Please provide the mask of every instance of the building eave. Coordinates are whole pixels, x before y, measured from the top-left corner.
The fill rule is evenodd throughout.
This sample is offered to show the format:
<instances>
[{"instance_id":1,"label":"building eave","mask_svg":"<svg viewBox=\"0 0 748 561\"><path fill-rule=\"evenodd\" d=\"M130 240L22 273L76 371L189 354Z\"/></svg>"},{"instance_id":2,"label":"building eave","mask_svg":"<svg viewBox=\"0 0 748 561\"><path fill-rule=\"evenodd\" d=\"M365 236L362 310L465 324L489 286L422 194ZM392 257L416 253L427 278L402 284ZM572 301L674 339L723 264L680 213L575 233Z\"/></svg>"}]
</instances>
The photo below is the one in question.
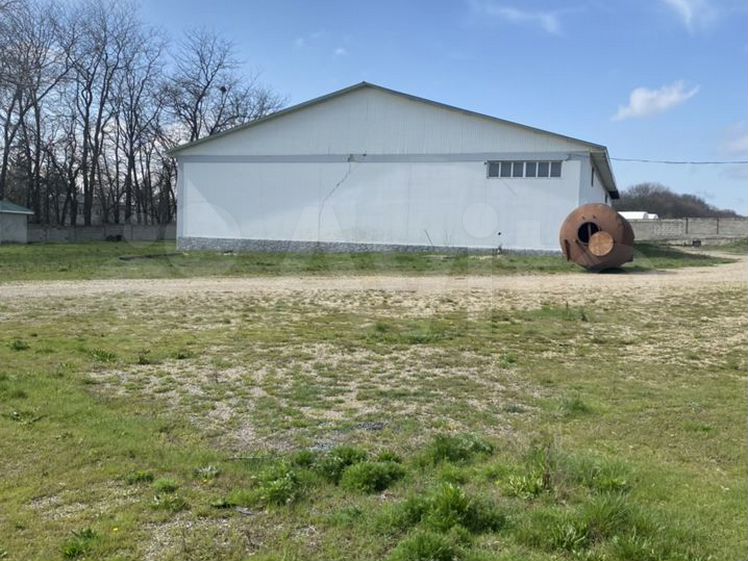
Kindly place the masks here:
<instances>
[{"instance_id":1,"label":"building eave","mask_svg":"<svg viewBox=\"0 0 748 561\"><path fill-rule=\"evenodd\" d=\"M32 216L34 215L34 212L28 208L5 201L0 201L0 214L12 214Z\"/></svg>"},{"instance_id":2,"label":"building eave","mask_svg":"<svg viewBox=\"0 0 748 561\"><path fill-rule=\"evenodd\" d=\"M590 157L592 165L597 172L606 190L609 194L611 199L615 200L620 198L620 197L607 148L603 147L603 150L594 150L590 152Z\"/></svg>"}]
</instances>

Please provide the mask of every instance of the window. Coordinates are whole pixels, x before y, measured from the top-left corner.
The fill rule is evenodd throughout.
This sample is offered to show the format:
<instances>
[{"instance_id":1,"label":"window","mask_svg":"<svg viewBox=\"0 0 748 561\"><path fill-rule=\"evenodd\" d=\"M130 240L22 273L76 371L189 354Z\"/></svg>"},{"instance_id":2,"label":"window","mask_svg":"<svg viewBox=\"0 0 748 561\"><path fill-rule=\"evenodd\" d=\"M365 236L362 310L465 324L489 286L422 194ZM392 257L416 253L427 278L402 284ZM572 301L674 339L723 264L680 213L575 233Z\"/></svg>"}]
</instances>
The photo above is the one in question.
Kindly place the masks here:
<instances>
[{"instance_id":1,"label":"window","mask_svg":"<svg viewBox=\"0 0 748 561\"><path fill-rule=\"evenodd\" d=\"M488 178L560 178L562 173L562 161L488 161Z\"/></svg>"}]
</instances>

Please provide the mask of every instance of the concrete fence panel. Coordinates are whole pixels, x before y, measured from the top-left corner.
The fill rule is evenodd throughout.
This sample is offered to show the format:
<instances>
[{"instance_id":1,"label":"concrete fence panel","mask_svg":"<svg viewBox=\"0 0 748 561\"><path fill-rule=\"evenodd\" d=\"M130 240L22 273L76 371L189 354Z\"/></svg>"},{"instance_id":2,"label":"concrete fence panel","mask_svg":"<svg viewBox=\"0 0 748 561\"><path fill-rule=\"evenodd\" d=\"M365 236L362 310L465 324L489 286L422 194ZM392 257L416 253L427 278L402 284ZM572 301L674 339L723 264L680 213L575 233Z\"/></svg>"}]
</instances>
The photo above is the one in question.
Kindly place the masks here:
<instances>
[{"instance_id":1,"label":"concrete fence panel","mask_svg":"<svg viewBox=\"0 0 748 561\"><path fill-rule=\"evenodd\" d=\"M726 240L744 237L748 237L748 218L685 218L681 219L635 220L629 220L634 230L635 238L639 241L668 241L689 243L697 239L710 241Z\"/></svg>"},{"instance_id":2,"label":"concrete fence panel","mask_svg":"<svg viewBox=\"0 0 748 561\"><path fill-rule=\"evenodd\" d=\"M176 224L158 225L126 225L119 224L91 226L49 226L29 224L28 237L29 242L44 242L69 243L112 240L117 238L128 241L143 241L176 240Z\"/></svg>"}]
</instances>

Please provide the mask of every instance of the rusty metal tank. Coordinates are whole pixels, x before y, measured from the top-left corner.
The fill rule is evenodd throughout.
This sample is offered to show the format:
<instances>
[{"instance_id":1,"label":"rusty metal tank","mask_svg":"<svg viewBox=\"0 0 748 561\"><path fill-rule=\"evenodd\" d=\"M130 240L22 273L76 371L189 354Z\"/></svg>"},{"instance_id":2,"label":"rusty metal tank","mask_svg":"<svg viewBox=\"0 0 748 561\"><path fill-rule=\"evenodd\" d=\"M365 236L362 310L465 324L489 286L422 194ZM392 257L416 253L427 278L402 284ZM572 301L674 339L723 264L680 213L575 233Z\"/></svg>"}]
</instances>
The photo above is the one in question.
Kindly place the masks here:
<instances>
[{"instance_id":1,"label":"rusty metal tank","mask_svg":"<svg viewBox=\"0 0 748 561\"><path fill-rule=\"evenodd\" d=\"M566 258L591 271L599 271L618 267L633 260L634 232L629 222L608 205L602 204L588 204L579 207L570 213L563 223L560 230L560 241L562 252Z\"/></svg>"}]
</instances>

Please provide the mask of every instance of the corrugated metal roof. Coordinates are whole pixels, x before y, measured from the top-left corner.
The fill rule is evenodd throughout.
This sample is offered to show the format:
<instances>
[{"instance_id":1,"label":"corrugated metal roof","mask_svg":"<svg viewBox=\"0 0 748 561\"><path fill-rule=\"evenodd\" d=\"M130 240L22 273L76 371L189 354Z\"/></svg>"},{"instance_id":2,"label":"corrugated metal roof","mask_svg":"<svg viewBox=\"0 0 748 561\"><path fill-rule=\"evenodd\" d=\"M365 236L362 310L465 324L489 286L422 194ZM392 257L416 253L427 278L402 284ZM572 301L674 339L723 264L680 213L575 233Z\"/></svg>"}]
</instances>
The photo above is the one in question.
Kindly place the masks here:
<instances>
[{"instance_id":1,"label":"corrugated metal roof","mask_svg":"<svg viewBox=\"0 0 748 561\"><path fill-rule=\"evenodd\" d=\"M471 116L486 119L499 124L512 126L536 133L547 135L580 144L589 149L594 163L605 186L614 200L619 197L606 146L503 119L423 98L367 82L362 82L278 111L267 116L229 129L225 131L178 146L167 152L173 156L184 150L249 128L276 118L289 114L363 88L370 88L412 100L417 102L429 104L440 108L458 112Z\"/></svg>"},{"instance_id":2,"label":"corrugated metal roof","mask_svg":"<svg viewBox=\"0 0 748 561\"><path fill-rule=\"evenodd\" d=\"M19 214L32 215L35 213L33 211L25 207L12 203L8 201L0 200L0 213L13 214Z\"/></svg>"}]
</instances>

